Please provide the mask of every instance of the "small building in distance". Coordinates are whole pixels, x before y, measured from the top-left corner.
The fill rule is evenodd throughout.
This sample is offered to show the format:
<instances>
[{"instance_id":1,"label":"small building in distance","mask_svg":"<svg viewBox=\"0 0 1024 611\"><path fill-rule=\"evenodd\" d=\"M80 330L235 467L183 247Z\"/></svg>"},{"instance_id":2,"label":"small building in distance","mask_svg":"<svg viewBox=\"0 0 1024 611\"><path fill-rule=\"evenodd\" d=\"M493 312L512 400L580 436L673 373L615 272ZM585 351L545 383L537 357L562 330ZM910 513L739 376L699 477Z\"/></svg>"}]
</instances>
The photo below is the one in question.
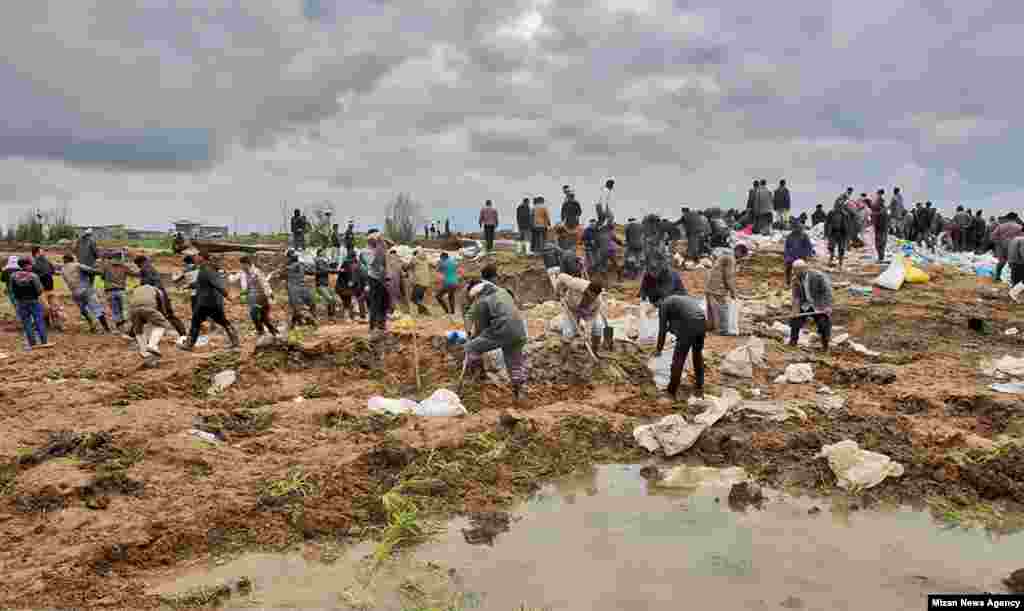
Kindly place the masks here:
<instances>
[{"instance_id":1,"label":"small building in distance","mask_svg":"<svg viewBox=\"0 0 1024 611\"><path fill-rule=\"evenodd\" d=\"M176 233L180 233L185 239L190 239L199 237L199 230L201 226L201 223L187 220L180 220L173 222L174 228Z\"/></svg>"},{"instance_id":2,"label":"small building in distance","mask_svg":"<svg viewBox=\"0 0 1024 611\"><path fill-rule=\"evenodd\" d=\"M217 239L229 237L229 226L221 226L205 225L200 222L185 220L180 220L173 223L175 232L181 233L185 239Z\"/></svg>"},{"instance_id":3,"label":"small building in distance","mask_svg":"<svg viewBox=\"0 0 1024 611\"><path fill-rule=\"evenodd\" d=\"M229 233L229 229L228 226L218 226L204 225L199 228L199 237L202 238L219 239L228 237Z\"/></svg>"},{"instance_id":4,"label":"small building in distance","mask_svg":"<svg viewBox=\"0 0 1024 611\"><path fill-rule=\"evenodd\" d=\"M75 228L79 236L83 235L84 231L91 228L93 232L94 239L98 241L103 240L110 240L125 239L127 230L124 224L116 225L99 225L77 226Z\"/></svg>"}]
</instances>

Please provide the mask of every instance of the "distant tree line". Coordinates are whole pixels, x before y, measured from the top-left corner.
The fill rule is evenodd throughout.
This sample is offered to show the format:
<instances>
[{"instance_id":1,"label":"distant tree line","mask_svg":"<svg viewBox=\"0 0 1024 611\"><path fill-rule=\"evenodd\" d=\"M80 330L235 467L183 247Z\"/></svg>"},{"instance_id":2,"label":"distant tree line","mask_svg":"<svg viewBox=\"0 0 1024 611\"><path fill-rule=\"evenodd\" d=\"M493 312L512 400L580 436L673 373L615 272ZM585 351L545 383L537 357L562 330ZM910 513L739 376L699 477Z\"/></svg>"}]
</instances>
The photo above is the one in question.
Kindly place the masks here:
<instances>
[{"instance_id":1,"label":"distant tree line","mask_svg":"<svg viewBox=\"0 0 1024 611\"><path fill-rule=\"evenodd\" d=\"M57 242L64 239L73 240L77 238L77 232L71 221L70 207L66 205L56 208L43 211L26 211L16 223L7 227L5 237L7 241L27 242L40 244Z\"/></svg>"}]
</instances>

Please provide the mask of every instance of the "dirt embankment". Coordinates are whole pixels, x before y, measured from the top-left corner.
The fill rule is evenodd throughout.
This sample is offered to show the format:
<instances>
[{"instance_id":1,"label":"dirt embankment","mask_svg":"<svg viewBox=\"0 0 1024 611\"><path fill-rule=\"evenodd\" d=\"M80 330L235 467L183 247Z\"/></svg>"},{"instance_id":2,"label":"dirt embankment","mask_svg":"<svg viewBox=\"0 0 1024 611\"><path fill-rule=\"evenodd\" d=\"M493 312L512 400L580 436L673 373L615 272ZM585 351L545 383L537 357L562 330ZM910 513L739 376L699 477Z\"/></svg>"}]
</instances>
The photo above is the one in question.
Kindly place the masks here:
<instances>
[{"instance_id":1,"label":"dirt embankment","mask_svg":"<svg viewBox=\"0 0 1024 611\"><path fill-rule=\"evenodd\" d=\"M544 480L594 462L646 460L630 435L634 425L672 413L690 413L684 395L675 403L659 397L644 364L649 353L621 341L602 365L591 365L580 347L569 364L561 362L556 340L532 347L529 398L516 406L504 383L467 383L462 397L471 414L463 419L424 419L368 415L365 401L375 394L421 399L437 388L457 386L461 359L435 339L456 324L438 316L419 323L416 350L407 331L380 346L368 344L363 323L332 324L306 334L301 345L254 351L251 324L241 323L246 338L241 355L218 351L225 339L214 333L211 348L188 355L167 346L159 368L145 371L123 338L90 335L74 324L51 349L22 354L17 328L9 316L0 322L0 374L0 419L7 434L0 439L0 536L5 577L0 587L0 604L11 606L152 607L159 602L147 593L144 581L180 565L254 548L281 549L303 540L336 541L378 537L387 522L382 496L395 491L434 515L497 510ZM767 366L746 383L723 379L717 364L743 338L707 337L708 391L718 394L726 384L802 407L808 418L776 423L733 414L709 429L687 454L713 465L741 465L762 483L820 495L839 493L827 463L814 457L823 444L849 438L904 463L906 475L854 496L860 507L884 501L930 504L946 520L982 519L1009 531L1024 499L1020 400L988 391L976 368L980 360L1021 352L1020 340L1000 333L1019 316L1004 301L978 300L973 279L946 277L930 284L871 299L854 298L837 289L836 322L883 357L866 357L844 347L827 356L768 340ZM539 261L507 258L498 256L503 281L524 301L547 300L549 287ZM782 288L781 258L768 254L740 266L740 292L759 295ZM769 382L790 363L810 361L814 366L815 384L776 385ZM238 382L221 394L209 394L211 376L225 369L237 370ZM829 385L846 406L827 412L815 407L819 385ZM991 321L996 333L985 337L967 329L966 318L979 315ZM686 272L687 287L699 294L704 272ZM613 288L615 298L633 298L634 282ZM181 317L187 317L187 296L177 294L174 301ZM244 322L246 310L234 303L229 316ZM195 428L222 441L209 442L189 432ZM417 352L421 387L414 373ZM482 262L466 265L475 274Z\"/></svg>"}]
</instances>

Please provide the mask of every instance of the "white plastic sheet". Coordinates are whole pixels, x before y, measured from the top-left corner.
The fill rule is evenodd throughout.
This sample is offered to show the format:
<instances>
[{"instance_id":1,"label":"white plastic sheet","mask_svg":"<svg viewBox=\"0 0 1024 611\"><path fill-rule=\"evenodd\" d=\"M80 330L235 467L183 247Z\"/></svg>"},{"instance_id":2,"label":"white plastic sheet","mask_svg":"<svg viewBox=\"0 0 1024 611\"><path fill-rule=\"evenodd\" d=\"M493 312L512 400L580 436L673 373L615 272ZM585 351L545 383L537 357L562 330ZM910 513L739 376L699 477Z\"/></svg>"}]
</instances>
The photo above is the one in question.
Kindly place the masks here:
<instances>
[{"instance_id":1,"label":"white plastic sheet","mask_svg":"<svg viewBox=\"0 0 1024 611\"><path fill-rule=\"evenodd\" d=\"M812 365L808 363L802 363L800 364L792 364L788 365L784 373L779 376L775 379L775 383L786 383L799 384L811 382L814 378Z\"/></svg>"},{"instance_id":2,"label":"white plastic sheet","mask_svg":"<svg viewBox=\"0 0 1024 611\"><path fill-rule=\"evenodd\" d=\"M736 390L726 389L721 398L691 399L691 404L704 406L705 410L694 418L694 423L689 423L681 415L675 414L666 417L656 423L636 427L633 433L637 444L651 452L662 449L666 456L674 456L691 447L703 432L719 420L741 400Z\"/></svg>"},{"instance_id":3,"label":"white plastic sheet","mask_svg":"<svg viewBox=\"0 0 1024 611\"><path fill-rule=\"evenodd\" d=\"M379 396L371 397L368 402L368 409L372 412L396 415L405 414L428 417L446 417L466 415L468 412L462 404L460 398L452 391L445 389L439 389L421 403L406 399L392 399Z\"/></svg>"},{"instance_id":4,"label":"white plastic sheet","mask_svg":"<svg viewBox=\"0 0 1024 611\"><path fill-rule=\"evenodd\" d=\"M825 445L817 456L827 458L830 468L836 476L839 485L842 489L857 491L873 487L880 483L887 477L901 477L905 470L900 463L893 461L886 455L861 449L854 440L844 440L833 444Z\"/></svg>"}]
</instances>

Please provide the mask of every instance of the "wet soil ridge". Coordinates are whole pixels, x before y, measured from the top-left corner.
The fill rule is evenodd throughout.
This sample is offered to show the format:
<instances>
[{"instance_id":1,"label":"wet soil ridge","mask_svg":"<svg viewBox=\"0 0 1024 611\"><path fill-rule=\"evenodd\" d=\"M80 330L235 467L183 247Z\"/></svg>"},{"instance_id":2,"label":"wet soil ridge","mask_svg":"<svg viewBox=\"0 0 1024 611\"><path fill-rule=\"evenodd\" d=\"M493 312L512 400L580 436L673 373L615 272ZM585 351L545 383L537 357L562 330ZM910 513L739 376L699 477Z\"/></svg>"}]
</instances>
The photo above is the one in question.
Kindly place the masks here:
<instances>
[{"instance_id":1,"label":"wet soil ridge","mask_svg":"<svg viewBox=\"0 0 1024 611\"><path fill-rule=\"evenodd\" d=\"M163 605L144 585L155 574L184 561L228 557L250 549L281 550L310 539L339 543L368 539L396 550L451 514L470 516L466 537L481 544L500 543L506 528L517 527L501 515L514 500L535 491L544 481L595 463L652 460L633 440L632 428L677 413L691 419L702 410L687 404L688 380L675 403L659 395L646 364L652 350L619 340L596 366L579 345L565 363L556 335L542 332L547 322L525 309L530 326L528 398L516 404L500 371L491 366L483 381L468 380L460 397L471 414L461 418L386 417L368 413L367 400L375 395L423 400L438 388L458 388L462 354L443 339L459 322L438 317L418 320L417 335L401 329L384 342L367 341L365 324L340 323L304 330L298 343L253 347L252 336L244 337L241 354L220 351L225 339L211 333L211 347L185 353L166 346L159 368L141 370L122 341L71 325L51 350L1 361L0 413L6 434L0 441L0 545L9 551L0 590L0 607L155 607ZM1024 324L1004 300L978 299L977 279L949 273L877 298L835 293L835 325L880 356L869 356L839 345L828 356L766 336L766 364L746 380L727 379L719 373L723 356L748 340L711 334L706 338L707 392L719 396L726 387L736 388L745 400L778 401L805 414L778 422L741 411L727 415L703 433L683 458L712 467L743 466L758 486L847 498L857 508L895 502L930 508L936 517L957 525L982 525L998 533L1021 529L1024 500L1024 420L1018 396L993 393L980 363L1022 353L1024 337L1003 335L1003 329ZM820 448L848 439L903 464L905 474L855 494L841 490ZM521 302L550 300L550 284L539 261L500 254L465 266L468 275L478 274L482 264L494 260ZM740 266L740 294L785 298L781 255L760 253ZM812 363L815 380L800 385L771 382L793 363ZM11 320L0 320L1 351L12 354L20 332ZM611 299L635 304L638 285L633 281L609 288ZM735 492L735 507L758 511L754 487ZM689 292L702 295L705 273L698 270L683 273ZM236 381L221 392L209 393L216 374L231 370ZM232 302L227 315L234 320L247 320L246 306ZM967 328L970 317L987 321L991 336ZM156 258L160 272L179 268L180 260ZM175 295L180 317L187 315L187 296ZM837 401L820 402L824 385ZM189 433L192 429L215 436L212 442ZM237 260L228 255L223 264L237 270ZM784 303L767 314L785 315ZM418 351L420 386L414 372Z\"/></svg>"}]
</instances>

